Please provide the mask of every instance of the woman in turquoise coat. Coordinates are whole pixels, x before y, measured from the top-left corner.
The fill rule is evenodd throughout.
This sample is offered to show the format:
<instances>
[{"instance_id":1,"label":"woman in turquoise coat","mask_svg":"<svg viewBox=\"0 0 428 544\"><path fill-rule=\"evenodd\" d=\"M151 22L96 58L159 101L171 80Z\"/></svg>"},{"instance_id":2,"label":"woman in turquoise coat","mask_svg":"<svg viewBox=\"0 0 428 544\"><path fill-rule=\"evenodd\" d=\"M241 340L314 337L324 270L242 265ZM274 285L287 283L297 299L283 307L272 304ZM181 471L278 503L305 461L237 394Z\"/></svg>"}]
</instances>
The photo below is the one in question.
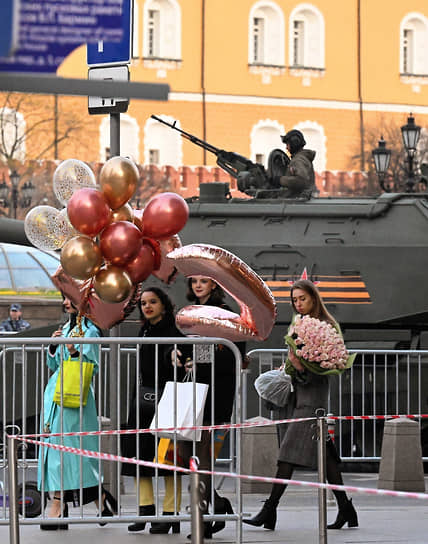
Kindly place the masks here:
<instances>
[{"instance_id":1,"label":"woman in turquoise coat","mask_svg":"<svg viewBox=\"0 0 428 544\"><path fill-rule=\"evenodd\" d=\"M77 310L68 298L64 298L63 306L70 319L62 328L53 333L53 337L73 337L73 343L62 345L50 344L47 356L47 365L53 372L49 379L44 392L44 407L41 417L41 432L62 433L99 430L96 406L92 384L90 387L86 404L83 408L82 425L80 425L80 409L64 407L62 419L60 406L55 403L53 399L60 368L61 360L79 359L82 351L82 360L94 364L93 373L98 372L100 349L99 344L78 344L78 337L101 337L101 331L87 317L77 321ZM53 500L48 513L49 518L61 517L61 466L63 473L63 493L64 517L68 514L67 503L71 501L76 505L80 503L80 486L83 486L83 504L98 500L100 475L98 460L41 447L38 462L38 485L40 490L49 492ZM98 451L98 436L83 437L81 445L79 436L73 437L48 437L43 439L46 443L59 444L76 448ZM103 508L102 515L107 516L116 512L116 501L107 491L102 489ZM41 528L46 530L68 529L68 524L41 524Z\"/></svg>"}]
</instances>

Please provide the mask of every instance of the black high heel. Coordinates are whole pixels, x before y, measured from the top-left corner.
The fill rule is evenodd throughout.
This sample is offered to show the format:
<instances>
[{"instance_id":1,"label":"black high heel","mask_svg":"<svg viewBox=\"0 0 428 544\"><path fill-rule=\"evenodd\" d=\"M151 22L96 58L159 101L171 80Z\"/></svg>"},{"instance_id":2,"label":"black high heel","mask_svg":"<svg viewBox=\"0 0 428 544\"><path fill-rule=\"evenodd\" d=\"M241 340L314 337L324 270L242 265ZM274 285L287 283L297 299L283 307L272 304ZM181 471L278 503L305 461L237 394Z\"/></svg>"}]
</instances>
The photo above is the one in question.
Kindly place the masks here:
<instances>
[{"instance_id":1,"label":"black high heel","mask_svg":"<svg viewBox=\"0 0 428 544\"><path fill-rule=\"evenodd\" d=\"M350 528L354 527L358 527L358 517L355 509L352 503L352 499L349 499L343 507L339 509L335 522L327 526L328 529L340 529L347 523Z\"/></svg>"},{"instance_id":2,"label":"black high heel","mask_svg":"<svg viewBox=\"0 0 428 544\"><path fill-rule=\"evenodd\" d=\"M168 534L172 527L172 533L176 534L180 533L180 522L152 522L151 527L149 532L152 534ZM168 515L173 516L175 512L168 512L164 511L162 515Z\"/></svg>"},{"instance_id":3,"label":"black high heel","mask_svg":"<svg viewBox=\"0 0 428 544\"><path fill-rule=\"evenodd\" d=\"M68 530L69 527L68 524L60 523L56 524L52 524L40 523L40 529L43 530L51 531L58 530ZM63 517L68 517L68 507L67 503L65 503L63 509ZM61 498L55 497L52 498L55 500L61 501Z\"/></svg>"},{"instance_id":4,"label":"black high heel","mask_svg":"<svg viewBox=\"0 0 428 544\"><path fill-rule=\"evenodd\" d=\"M103 502L103 509L101 513L101 517L112 517L118 513L118 505L117 501L110 492L103 488L103 493L104 497ZM99 526L105 526L108 522L99 522Z\"/></svg>"},{"instance_id":5,"label":"black high heel","mask_svg":"<svg viewBox=\"0 0 428 544\"><path fill-rule=\"evenodd\" d=\"M263 525L265 529L274 530L277 519L276 506L269 499L266 500L262 509L255 517L248 519L242 519L243 523L259 527Z\"/></svg>"},{"instance_id":6,"label":"black high heel","mask_svg":"<svg viewBox=\"0 0 428 544\"><path fill-rule=\"evenodd\" d=\"M139 506L139 515L142 516L154 516L155 514L155 504L151 505ZM136 522L128 526L128 531L131 532L136 532L145 530L146 522Z\"/></svg>"},{"instance_id":7,"label":"black high heel","mask_svg":"<svg viewBox=\"0 0 428 544\"><path fill-rule=\"evenodd\" d=\"M213 530L212 532L213 526L212 522L204 522L204 539L210 539L212 538ZM191 540L192 539L192 535L190 533L188 536L187 534L187 539Z\"/></svg>"},{"instance_id":8,"label":"black high heel","mask_svg":"<svg viewBox=\"0 0 428 544\"><path fill-rule=\"evenodd\" d=\"M215 507L215 513L222 514L233 514L234 512L231 504L229 499L225 497L220 497ZM225 527L225 521L215 521L212 526L212 531L211 529L212 535L224 529ZM221 506L220 507L219 502L222 502Z\"/></svg>"}]
</instances>

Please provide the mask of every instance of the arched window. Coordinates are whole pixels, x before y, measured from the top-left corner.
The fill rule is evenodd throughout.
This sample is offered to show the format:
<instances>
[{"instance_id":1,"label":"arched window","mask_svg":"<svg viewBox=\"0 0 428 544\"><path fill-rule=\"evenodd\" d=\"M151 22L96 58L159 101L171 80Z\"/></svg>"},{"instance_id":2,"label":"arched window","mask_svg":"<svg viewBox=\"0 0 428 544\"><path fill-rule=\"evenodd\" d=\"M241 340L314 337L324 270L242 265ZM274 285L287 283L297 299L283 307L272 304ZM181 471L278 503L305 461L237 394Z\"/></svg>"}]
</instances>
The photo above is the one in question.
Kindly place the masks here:
<instances>
[{"instance_id":1,"label":"arched window","mask_svg":"<svg viewBox=\"0 0 428 544\"><path fill-rule=\"evenodd\" d=\"M15 110L5 107L0 110L0 159L4 160L9 159L13 159L21 161L25 160L26 147L25 143L26 133L26 124L23 115Z\"/></svg>"},{"instance_id":2,"label":"arched window","mask_svg":"<svg viewBox=\"0 0 428 544\"><path fill-rule=\"evenodd\" d=\"M320 69L325 68L325 29L324 18L321 12L315 7L309 4L299 4L291 13L289 21L289 66L295 68L316 68Z\"/></svg>"},{"instance_id":3,"label":"arched window","mask_svg":"<svg viewBox=\"0 0 428 544\"><path fill-rule=\"evenodd\" d=\"M253 5L250 11L249 18L249 64L267 65L274 66L281 66L285 64L284 47L285 39L284 30L285 26L283 13L280 7L273 2L262 0Z\"/></svg>"},{"instance_id":4,"label":"arched window","mask_svg":"<svg viewBox=\"0 0 428 544\"><path fill-rule=\"evenodd\" d=\"M400 27L400 73L405 74L424 75L428 75L428 58L426 52L428 49L428 19L424 15L416 13L409 13L402 21Z\"/></svg>"},{"instance_id":5,"label":"arched window","mask_svg":"<svg viewBox=\"0 0 428 544\"><path fill-rule=\"evenodd\" d=\"M251 160L260 164L263 164L266 168L268 159L270 152L274 149L279 148L284 150L284 145L282 144L280 136L285 133L283 126L276 121L268 119L259 121L256 125L253 126L250 137L250 144Z\"/></svg>"},{"instance_id":6,"label":"arched window","mask_svg":"<svg viewBox=\"0 0 428 544\"><path fill-rule=\"evenodd\" d=\"M304 135L306 143L305 148L313 150L316 152L315 158L313 163L315 171L319 173L325 171L327 162L326 157L326 137L322 126L315 122L306 121L300 123L293 127L294 128L300 130Z\"/></svg>"},{"instance_id":7,"label":"arched window","mask_svg":"<svg viewBox=\"0 0 428 544\"><path fill-rule=\"evenodd\" d=\"M177 0L147 0L144 5L144 57L155 59L181 59L181 10Z\"/></svg>"},{"instance_id":8,"label":"arched window","mask_svg":"<svg viewBox=\"0 0 428 544\"><path fill-rule=\"evenodd\" d=\"M182 165L182 140L178 132L173 130L150 118L146 122L144 129L144 164L155 164L159 166L167 165L177 167ZM171 123L176 119L164 115L160 115L161 118ZM180 127L179 121L175 124Z\"/></svg>"},{"instance_id":9,"label":"arched window","mask_svg":"<svg viewBox=\"0 0 428 544\"><path fill-rule=\"evenodd\" d=\"M120 119L120 155L131 158L135 163L139 163L139 127L137 121L127 114L121 114ZM100 126L100 159L102 163L111 157L110 150L110 120L108 116L102 119Z\"/></svg>"}]
</instances>

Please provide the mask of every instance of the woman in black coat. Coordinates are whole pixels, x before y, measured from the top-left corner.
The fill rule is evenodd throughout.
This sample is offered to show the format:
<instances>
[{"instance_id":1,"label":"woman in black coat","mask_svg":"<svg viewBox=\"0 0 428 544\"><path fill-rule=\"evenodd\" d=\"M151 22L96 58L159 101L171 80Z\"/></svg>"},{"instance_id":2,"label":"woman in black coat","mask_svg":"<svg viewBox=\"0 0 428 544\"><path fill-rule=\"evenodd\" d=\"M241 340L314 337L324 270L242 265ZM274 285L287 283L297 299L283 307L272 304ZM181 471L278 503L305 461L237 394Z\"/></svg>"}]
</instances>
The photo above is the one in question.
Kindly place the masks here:
<instances>
[{"instance_id":1,"label":"woman in black coat","mask_svg":"<svg viewBox=\"0 0 428 544\"><path fill-rule=\"evenodd\" d=\"M315 417L317 408L327 408L329 388L329 375L320 375L309 371L289 348L288 359L292 366L290 372L294 389L291 399L287 408L287 417L294 419ZM314 432L313 421L286 424L281 442L276 479L291 479L295 467L305 467L313 469L317 467L317 441L313 438ZM293 309L295 314L306 315L329 323L339 331L339 326L327 310L315 285L310 280L299 280L293 284L290 295ZM260 512L251 519L244 519L243 522L255 526L263 526L274 531L276 523L276 511L279 501L287 486L286 484L273 484L271 494ZM327 528L332 529L341 529L346 522L350 528L358 526L358 517L352 503L344 491L333 490L339 509L336 521ZM340 460L333 442L328 439L326 450L326 470L328 482L332 484L343 485L343 481L339 466Z\"/></svg>"},{"instance_id":2,"label":"woman in black coat","mask_svg":"<svg viewBox=\"0 0 428 544\"><path fill-rule=\"evenodd\" d=\"M128 429L137 429L137 408L139 412L139 429L149 428L155 413L156 401L160 399L166 382L174 380L174 369L171 362L171 352L175 345L167 344L141 344L139 355L139 373L132 395L127 424ZM172 302L164 292L156 287L149 287L142 292L139 307L141 315L142 325L139 336L146 337L178 337L184 335L176 328ZM151 462L155 459L157 443L156 438L149 433L134 435L122 435L122 455L131 458L136 457ZM149 467L139 466L140 505L139 512L141 516L155 515L155 509L152 479L155 470ZM159 474L165 476L165 497L162 511L166 515L174 515L174 503L178 513L180 509L181 495L181 477L177 474L176 480L177 486L176 496L174 501L174 477L170 471L159 471ZM150 530L152 534L168 533L170 528L175 532L179 532L179 523L153 523ZM132 464L124 464L122 468L122 474L137 476L137 466ZM128 526L128 530L132 532L144 530L146 524L138 522ZM183 356L191 352L191 346L179 346ZM184 374L183 369L177 366L177 380L181 379ZM137 383L139 388L139 407L137 407ZM157 354L157 374L156 371L156 352Z\"/></svg>"},{"instance_id":3,"label":"woman in black coat","mask_svg":"<svg viewBox=\"0 0 428 544\"><path fill-rule=\"evenodd\" d=\"M235 357L231 350L223 345L219 344L214 346L214 361L215 365L214 380L214 414L211 413L211 404L212 386L209 389L205 405L203 424L207 425L228 423L231 421L236 387L236 368ZM191 276L188 281L187 299L195 304L215 306L230 310L224 302L225 294L221 287L212 279L202 276ZM197 383L205 383L211 386L212 370L211 364L202 363L206 358L203 350L209 350L212 346L195 345L196 372L195 376ZM211 470L211 431L203 431L200 441L196 443L196 454L200 462L199 467L204 470ZM224 513L233 513L232 507L229 500L225 497L220 497L214 489L214 510L215 514ZM204 536L208 538L225 527L225 522L217 522L213 523L205 523ZM200 475L205 484L204 498L207 506L211 500L211 477L207 475ZM181 443L180 448L183 458L188 459L192 453L191 443ZM185 365L186 371L190 371L193 367L193 360L188 360ZM244 356L245 343L241 342L236 344Z\"/></svg>"}]
</instances>

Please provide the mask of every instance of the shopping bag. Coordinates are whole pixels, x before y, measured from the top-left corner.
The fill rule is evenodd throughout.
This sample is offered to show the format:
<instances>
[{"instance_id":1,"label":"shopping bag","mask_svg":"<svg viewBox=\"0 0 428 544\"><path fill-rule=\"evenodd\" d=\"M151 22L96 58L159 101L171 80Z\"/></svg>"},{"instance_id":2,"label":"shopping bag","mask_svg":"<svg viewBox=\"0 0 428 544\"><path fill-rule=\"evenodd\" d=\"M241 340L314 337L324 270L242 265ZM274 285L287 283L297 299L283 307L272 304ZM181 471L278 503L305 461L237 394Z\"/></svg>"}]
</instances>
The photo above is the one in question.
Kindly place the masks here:
<instances>
[{"instance_id":1,"label":"shopping bag","mask_svg":"<svg viewBox=\"0 0 428 544\"><path fill-rule=\"evenodd\" d=\"M261 373L254 382L254 387L261 398L271 403L275 406L279 408L283 407L287 405L289 396L293 389L291 377L282 370L276 369Z\"/></svg>"},{"instance_id":2,"label":"shopping bag","mask_svg":"<svg viewBox=\"0 0 428 544\"><path fill-rule=\"evenodd\" d=\"M61 375L63 370L63 378L62 382L63 390L63 407L72 408L80 408L80 384L81 374L80 365L82 365L82 405L86 406L88 394L92 378L94 365L93 363L85 362L80 363L80 361L68 359L64 361L58 375L53 399L56 404L61 405Z\"/></svg>"},{"instance_id":3,"label":"shopping bag","mask_svg":"<svg viewBox=\"0 0 428 544\"><path fill-rule=\"evenodd\" d=\"M206 384L189 382L167 382L157 408L157 420L155 415L150 425L150 429L163 428L174 428L198 426L202 425L205 403L209 386ZM199 441L201 437L201 430L194 430L187 429L178 431L161 431L157 433L151 432L165 438L173 438L176 436L176 440L192 440Z\"/></svg>"},{"instance_id":4,"label":"shopping bag","mask_svg":"<svg viewBox=\"0 0 428 544\"><path fill-rule=\"evenodd\" d=\"M224 441L228 433L228 429L215 429L212 431L214 434L214 460L216 461L219 455L224 443Z\"/></svg>"},{"instance_id":5,"label":"shopping bag","mask_svg":"<svg viewBox=\"0 0 428 544\"><path fill-rule=\"evenodd\" d=\"M161 464L181 466L185 466L182 458L179 454L179 448L176 449L176 454L175 458L177 463L174 462L174 440L167 438L160 438L158 445L158 455L157 462ZM156 462L156 456L153 461Z\"/></svg>"}]
</instances>

